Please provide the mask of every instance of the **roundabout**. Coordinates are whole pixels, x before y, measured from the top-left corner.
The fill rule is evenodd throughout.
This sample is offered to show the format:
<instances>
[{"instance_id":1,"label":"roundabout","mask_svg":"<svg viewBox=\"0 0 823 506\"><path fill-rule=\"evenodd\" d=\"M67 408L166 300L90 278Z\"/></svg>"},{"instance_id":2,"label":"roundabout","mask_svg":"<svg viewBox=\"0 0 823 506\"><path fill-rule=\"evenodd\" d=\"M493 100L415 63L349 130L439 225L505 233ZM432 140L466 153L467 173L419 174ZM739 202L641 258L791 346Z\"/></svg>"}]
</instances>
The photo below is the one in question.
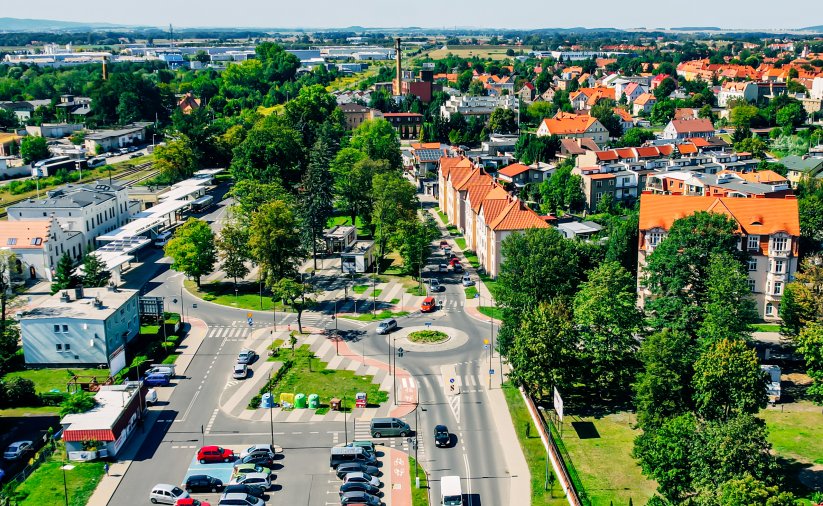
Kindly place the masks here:
<instances>
[{"instance_id":1,"label":"roundabout","mask_svg":"<svg viewBox=\"0 0 823 506\"><path fill-rule=\"evenodd\" d=\"M452 327L438 326L414 326L404 327L387 336L387 340L390 344L393 340L395 346L404 348L406 350L417 352L439 352L459 348L468 343L469 337L467 333L463 331ZM435 339L440 336L443 339Z\"/></svg>"}]
</instances>

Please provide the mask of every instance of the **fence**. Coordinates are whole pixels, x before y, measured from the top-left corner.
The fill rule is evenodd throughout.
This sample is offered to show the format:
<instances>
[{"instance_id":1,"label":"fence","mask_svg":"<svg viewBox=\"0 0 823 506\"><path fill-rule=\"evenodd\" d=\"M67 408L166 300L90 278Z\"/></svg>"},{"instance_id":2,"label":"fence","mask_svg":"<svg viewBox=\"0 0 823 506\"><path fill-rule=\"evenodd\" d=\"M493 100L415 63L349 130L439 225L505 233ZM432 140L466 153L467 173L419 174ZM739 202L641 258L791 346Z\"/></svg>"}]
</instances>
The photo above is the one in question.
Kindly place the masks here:
<instances>
[{"instance_id":1,"label":"fence","mask_svg":"<svg viewBox=\"0 0 823 506\"><path fill-rule=\"evenodd\" d=\"M10 478L0 491L0 506L12 506L17 504L15 497L15 490L21 484L38 469L40 465L51 457L59 445L53 440L47 442L32 458L23 470L12 478ZM59 436L54 437L59 438Z\"/></svg>"},{"instance_id":2,"label":"fence","mask_svg":"<svg viewBox=\"0 0 823 506\"><path fill-rule=\"evenodd\" d=\"M592 506L587 495L577 472L559 435L551 420L547 420L537 408L532 398L521 388L521 394L545 446L554 471L567 498L570 506Z\"/></svg>"}]
</instances>

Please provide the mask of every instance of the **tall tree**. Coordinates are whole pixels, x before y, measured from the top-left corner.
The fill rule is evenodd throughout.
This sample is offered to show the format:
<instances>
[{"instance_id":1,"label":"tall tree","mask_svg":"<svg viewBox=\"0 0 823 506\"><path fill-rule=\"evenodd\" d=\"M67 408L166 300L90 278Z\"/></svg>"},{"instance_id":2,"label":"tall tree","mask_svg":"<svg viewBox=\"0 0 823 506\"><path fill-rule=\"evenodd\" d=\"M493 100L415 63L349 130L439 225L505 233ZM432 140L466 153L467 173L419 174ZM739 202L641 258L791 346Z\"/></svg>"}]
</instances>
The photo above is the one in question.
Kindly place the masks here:
<instances>
[{"instance_id":1,"label":"tall tree","mask_svg":"<svg viewBox=\"0 0 823 506\"><path fill-rule=\"evenodd\" d=\"M294 310L297 314L298 332L303 334L302 323L302 315L303 311L312 307L316 301L311 297L317 293L310 284L300 282L287 278L283 278L274 283L271 287L275 300L282 300Z\"/></svg>"},{"instance_id":2,"label":"tall tree","mask_svg":"<svg viewBox=\"0 0 823 506\"><path fill-rule=\"evenodd\" d=\"M585 198L582 187L582 178L578 175L572 174L573 163L566 162L559 164L551 178L541 183L540 187L540 191L543 202L541 207L544 212L556 214L561 210L581 210L585 202Z\"/></svg>"},{"instance_id":3,"label":"tall tree","mask_svg":"<svg viewBox=\"0 0 823 506\"><path fill-rule=\"evenodd\" d=\"M508 134L517 132L518 128L517 119L514 112L511 109L497 108L491 114L488 125L490 130L495 133Z\"/></svg>"},{"instance_id":4,"label":"tall tree","mask_svg":"<svg viewBox=\"0 0 823 506\"><path fill-rule=\"evenodd\" d=\"M178 138L170 141L163 145L157 147L154 152L155 159L154 165L159 171L173 182L176 182L191 177L196 168L196 156L190 145L189 139L182 135Z\"/></svg>"},{"instance_id":5,"label":"tall tree","mask_svg":"<svg viewBox=\"0 0 823 506\"><path fill-rule=\"evenodd\" d=\"M780 315L783 321L780 332L789 337L794 337L798 335L804 326L812 322L823 322L823 256L819 255L807 256L802 263L800 269L795 275L795 280L787 284L780 304Z\"/></svg>"},{"instance_id":6,"label":"tall tree","mask_svg":"<svg viewBox=\"0 0 823 506\"><path fill-rule=\"evenodd\" d=\"M602 99L590 109L590 115L598 120L608 131L610 137L617 138L621 136L623 131L620 119L617 115L614 110L616 104L614 101L607 99Z\"/></svg>"},{"instance_id":7,"label":"tall tree","mask_svg":"<svg viewBox=\"0 0 823 506\"><path fill-rule=\"evenodd\" d=\"M251 259L249 253L249 235L248 228L244 227L235 217L229 221L225 223L216 242L220 263L220 267L226 275L232 278L234 283L235 289L237 289L237 280L246 276L250 272L247 264Z\"/></svg>"},{"instance_id":8,"label":"tall tree","mask_svg":"<svg viewBox=\"0 0 823 506\"><path fill-rule=\"evenodd\" d=\"M312 252L315 271L317 267L317 247L329 220L334 211L333 201L334 197L333 188L334 182L329 169L332 155L332 148L325 138L320 137L314 146L308 168L303 178L299 201L299 211L304 243Z\"/></svg>"},{"instance_id":9,"label":"tall tree","mask_svg":"<svg viewBox=\"0 0 823 506\"><path fill-rule=\"evenodd\" d=\"M107 270L105 264L103 264L97 254L93 253L87 253L83 258L83 269L82 284L87 287L101 287L105 285L109 282L111 276L111 272Z\"/></svg>"},{"instance_id":10,"label":"tall tree","mask_svg":"<svg viewBox=\"0 0 823 506\"><path fill-rule=\"evenodd\" d=\"M413 277L422 272L422 268L426 263L432 252L432 243L439 235L439 231L432 217L428 213L423 221L416 218L401 223L398 228L397 241L399 245L400 254L403 260L403 268L405 273Z\"/></svg>"},{"instance_id":11,"label":"tall tree","mask_svg":"<svg viewBox=\"0 0 823 506\"><path fill-rule=\"evenodd\" d=\"M261 208L266 203L276 200L280 200L287 201L291 200L291 194L288 193L279 182L262 183L252 179L243 179L236 182L232 187L229 194L233 198L237 208L234 212L236 216L246 227L250 221L253 214Z\"/></svg>"},{"instance_id":12,"label":"tall tree","mask_svg":"<svg viewBox=\"0 0 823 506\"><path fill-rule=\"evenodd\" d=\"M0 337L6 332L6 311L8 299L11 289L12 281L16 263L16 257L9 249L0 250Z\"/></svg>"},{"instance_id":13,"label":"tall tree","mask_svg":"<svg viewBox=\"0 0 823 506\"><path fill-rule=\"evenodd\" d=\"M42 137L27 136L22 139L21 144L20 153L24 163L28 164L51 157L48 147L46 139Z\"/></svg>"},{"instance_id":14,"label":"tall tree","mask_svg":"<svg viewBox=\"0 0 823 506\"><path fill-rule=\"evenodd\" d=\"M184 273L189 277L194 279L199 289L201 277L213 271L217 258L214 235L208 223L194 218L190 218L176 230L173 236L165 246L165 255L170 257L173 261L171 268Z\"/></svg>"},{"instance_id":15,"label":"tall tree","mask_svg":"<svg viewBox=\"0 0 823 506\"><path fill-rule=\"evenodd\" d=\"M646 431L659 427L667 420L689 411L693 405L692 384L693 366L697 353L694 341L687 335L681 332L665 329L644 339L641 345L639 355L644 368L637 376L634 386L638 418L638 424Z\"/></svg>"},{"instance_id":16,"label":"tall tree","mask_svg":"<svg viewBox=\"0 0 823 506\"><path fill-rule=\"evenodd\" d=\"M373 160L387 160L391 168L402 169L402 161L398 134L392 125L383 118L372 120L366 120L359 126L355 130L350 141L350 146L361 151Z\"/></svg>"},{"instance_id":17,"label":"tall tree","mask_svg":"<svg viewBox=\"0 0 823 506\"><path fill-rule=\"evenodd\" d=\"M767 402L766 379L760 367L755 350L749 348L743 340L724 339L714 343L696 360L693 385L696 409L704 419L724 421L741 414L752 414L765 407Z\"/></svg>"},{"instance_id":18,"label":"tall tree","mask_svg":"<svg viewBox=\"0 0 823 506\"><path fill-rule=\"evenodd\" d=\"M559 296L558 298L532 306L523 313L518 327L513 331L513 339L507 351L509 362L512 366L511 377L513 381L526 387L530 393L540 398L549 398L553 387L564 390L575 382L575 374L577 370L577 356L576 347L578 339L568 301Z\"/></svg>"},{"instance_id":19,"label":"tall tree","mask_svg":"<svg viewBox=\"0 0 823 506\"><path fill-rule=\"evenodd\" d=\"M249 132L243 142L234 149L230 170L237 181L244 179L254 179L262 183L278 183L286 187L299 182L302 174L301 169L304 163L304 151L300 133L290 126L280 116L270 116L259 121Z\"/></svg>"},{"instance_id":20,"label":"tall tree","mask_svg":"<svg viewBox=\"0 0 823 506\"><path fill-rule=\"evenodd\" d=\"M758 317L755 304L751 294L751 289L748 284L748 277L741 263L728 253L719 253L711 256L709 260L706 301L704 308L704 316L698 334L706 345L725 339L746 339L750 337L751 325Z\"/></svg>"},{"instance_id":21,"label":"tall tree","mask_svg":"<svg viewBox=\"0 0 823 506\"><path fill-rule=\"evenodd\" d=\"M340 204L350 217L351 223L355 226L359 210L368 202L373 174L364 168L369 166L358 163L368 158L364 153L356 149L347 147L340 150L331 163L330 171L333 176L335 193Z\"/></svg>"},{"instance_id":22,"label":"tall tree","mask_svg":"<svg viewBox=\"0 0 823 506\"><path fill-rule=\"evenodd\" d=\"M666 499L676 504L693 493L692 476L692 467L695 463L692 454L697 427L697 422L693 414L687 413L673 418L665 419L659 427L644 430L635 440L633 456L639 461L643 474L657 482L657 491Z\"/></svg>"},{"instance_id":23,"label":"tall tree","mask_svg":"<svg viewBox=\"0 0 823 506\"><path fill-rule=\"evenodd\" d=\"M313 147L318 135L319 128L333 113L337 107L336 99L320 83L300 88L297 96L285 103L284 115L289 125L301 134L304 146Z\"/></svg>"},{"instance_id":24,"label":"tall tree","mask_svg":"<svg viewBox=\"0 0 823 506\"><path fill-rule=\"evenodd\" d=\"M606 262L588 272L588 280L582 283L574 299L574 322L578 327L581 337L580 352L589 368L590 376L597 388L606 392L615 392L622 394L628 387L634 378L637 365L635 357L638 346L636 334L641 328L642 316L636 305L636 279L616 262Z\"/></svg>"},{"instance_id":25,"label":"tall tree","mask_svg":"<svg viewBox=\"0 0 823 506\"><path fill-rule=\"evenodd\" d=\"M823 323L819 322L810 322L799 334L796 338L797 348L797 352L801 354L805 360L807 373L813 379L813 383L807 390L807 394L817 403L823 403Z\"/></svg>"},{"instance_id":26,"label":"tall tree","mask_svg":"<svg viewBox=\"0 0 823 506\"><path fill-rule=\"evenodd\" d=\"M371 219L375 239L377 243L378 259L382 260L385 256L387 246L399 229L400 224L414 218L418 203L415 187L401 175L396 172L374 174L372 186L372 195L373 209Z\"/></svg>"},{"instance_id":27,"label":"tall tree","mask_svg":"<svg viewBox=\"0 0 823 506\"><path fill-rule=\"evenodd\" d=\"M294 276L300 263L305 257L299 234L298 222L291 208L285 201L276 200L265 204L252 216L249 241L249 247L252 259L261 267L268 286L272 287L281 279Z\"/></svg>"},{"instance_id":28,"label":"tall tree","mask_svg":"<svg viewBox=\"0 0 823 506\"><path fill-rule=\"evenodd\" d=\"M73 274L74 266L74 262L71 258L68 253L64 253L60 258L55 269L55 273L51 287L51 291L53 294L65 289L74 287L77 283L77 279Z\"/></svg>"}]
</instances>

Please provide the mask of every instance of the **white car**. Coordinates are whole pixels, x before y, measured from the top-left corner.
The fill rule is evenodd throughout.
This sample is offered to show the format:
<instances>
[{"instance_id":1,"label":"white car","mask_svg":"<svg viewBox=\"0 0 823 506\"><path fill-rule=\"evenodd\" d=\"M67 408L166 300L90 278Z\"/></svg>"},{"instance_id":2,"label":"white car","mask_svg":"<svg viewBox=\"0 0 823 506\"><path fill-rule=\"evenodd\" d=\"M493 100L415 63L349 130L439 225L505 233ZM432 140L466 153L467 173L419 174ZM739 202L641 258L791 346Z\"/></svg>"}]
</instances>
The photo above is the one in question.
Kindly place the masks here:
<instances>
[{"instance_id":1,"label":"white car","mask_svg":"<svg viewBox=\"0 0 823 506\"><path fill-rule=\"evenodd\" d=\"M239 458L241 459L249 455L262 453L267 454L270 458L274 458L276 452L274 448L269 444L255 444L241 451Z\"/></svg>"},{"instance_id":2,"label":"white car","mask_svg":"<svg viewBox=\"0 0 823 506\"><path fill-rule=\"evenodd\" d=\"M238 493L230 493L226 494L224 493L221 497L218 503L218 506L264 506L265 502L261 499L248 494Z\"/></svg>"},{"instance_id":3,"label":"white car","mask_svg":"<svg viewBox=\"0 0 823 506\"><path fill-rule=\"evenodd\" d=\"M25 453L33 450L33 445L32 441L18 441L9 445L3 455L4 459L9 460L16 460L20 458Z\"/></svg>"},{"instance_id":4,"label":"white car","mask_svg":"<svg viewBox=\"0 0 823 506\"><path fill-rule=\"evenodd\" d=\"M468 287L474 285L475 283L471 278L471 276L467 273L465 273L462 278L462 284L464 287Z\"/></svg>"},{"instance_id":5,"label":"white car","mask_svg":"<svg viewBox=\"0 0 823 506\"><path fill-rule=\"evenodd\" d=\"M379 487L381 483L379 479L362 472L353 472L346 475L344 479L344 483L365 483L371 485L375 487Z\"/></svg>"},{"instance_id":6,"label":"white car","mask_svg":"<svg viewBox=\"0 0 823 506\"><path fill-rule=\"evenodd\" d=\"M245 364L235 364L234 367L233 373L232 375L234 379L245 379L248 374L248 366Z\"/></svg>"},{"instance_id":7,"label":"white car","mask_svg":"<svg viewBox=\"0 0 823 506\"><path fill-rule=\"evenodd\" d=\"M265 491L270 489L271 485L271 478L269 474L263 473L248 473L246 474L242 474L236 475L231 479L230 484L242 484L259 488Z\"/></svg>"},{"instance_id":8,"label":"white car","mask_svg":"<svg viewBox=\"0 0 823 506\"><path fill-rule=\"evenodd\" d=\"M157 484L151 490L149 499L152 504L166 504L175 505L178 499L189 498L189 493L177 486L169 484Z\"/></svg>"}]
</instances>

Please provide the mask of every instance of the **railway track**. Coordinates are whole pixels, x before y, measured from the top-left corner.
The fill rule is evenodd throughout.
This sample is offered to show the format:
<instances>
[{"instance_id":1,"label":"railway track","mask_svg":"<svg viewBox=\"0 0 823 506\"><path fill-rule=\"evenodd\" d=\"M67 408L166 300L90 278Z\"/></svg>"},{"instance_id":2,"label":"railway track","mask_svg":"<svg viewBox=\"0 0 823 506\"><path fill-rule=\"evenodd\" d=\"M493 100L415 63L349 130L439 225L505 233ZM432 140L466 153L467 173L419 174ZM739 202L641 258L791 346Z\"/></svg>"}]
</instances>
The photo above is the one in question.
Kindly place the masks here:
<instances>
[{"instance_id":1,"label":"railway track","mask_svg":"<svg viewBox=\"0 0 823 506\"><path fill-rule=\"evenodd\" d=\"M132 180L127 180L128 177L151 168L152 164L147 162L125 170L115 175L111 176L111 179L120 181L125 180L127 181L122 185L129 187L137 183L151 178L157 175L160 171L153 171L146 175ZM17 198L4 203L4 207L0 211L0 218L5 218L7 215L7 208L16 204L32 198L31 196L27 197ZM44 193L50 189L43 189L42 192Z\"/></svg>"}]
</instances>

